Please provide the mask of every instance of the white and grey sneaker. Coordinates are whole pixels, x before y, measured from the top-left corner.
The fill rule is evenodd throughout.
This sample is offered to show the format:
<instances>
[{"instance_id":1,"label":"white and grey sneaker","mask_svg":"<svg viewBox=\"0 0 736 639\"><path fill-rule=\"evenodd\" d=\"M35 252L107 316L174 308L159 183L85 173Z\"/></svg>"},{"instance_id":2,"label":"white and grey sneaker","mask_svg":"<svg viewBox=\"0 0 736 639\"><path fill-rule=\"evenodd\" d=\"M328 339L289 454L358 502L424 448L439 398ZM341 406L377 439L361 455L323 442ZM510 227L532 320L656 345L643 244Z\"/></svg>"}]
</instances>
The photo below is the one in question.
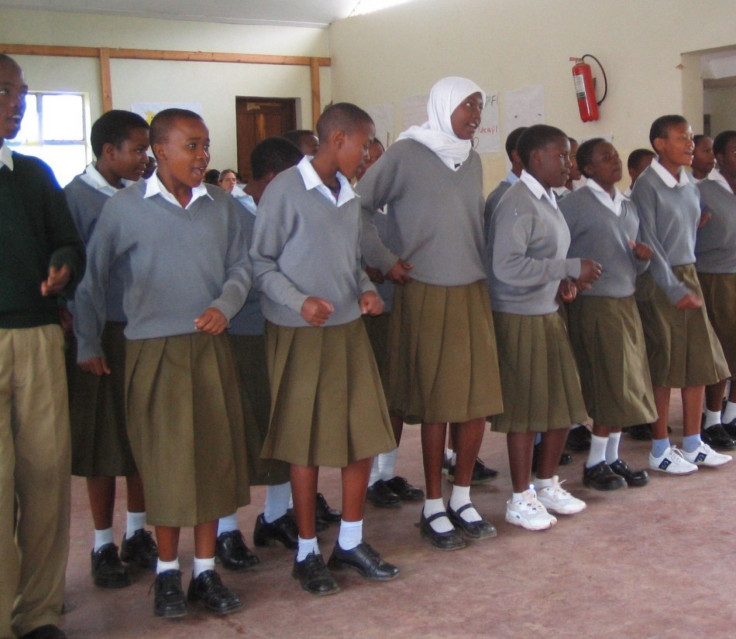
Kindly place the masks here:
<instances>
[{"instance_id":1,"label":"white and grey sneaker","mask_svg":"<svg viewBox=\"0 0 736 639\"><path fill-rule=\"evenodd\" d=\"M715 467L720 466L732 461L732 456L714 451L708 444L703 441L695 451L689 452L683 450L681 453L685 460L697 466Z\"/></svg>"},{"instance_id":2,"label":"white and grey sneaker","mask_svg":"<svg viewBox=\"0 0 736 639\"><path fill-rule=\"evenodd\" d=\"M552 477L553 485L541 488L537 492L537 498L547 509L557 514L569 515L579 513L587 507L585 502L573 496L567 491L561 487L558 475Z\"/></svg>"},{"instance_id":3,"label":"white and grey sneaker","mask_svg":"<svg viewBox=\"0 0 736 639\"><path fill-rule=\"evenodd\" d=\"M671 474L678 475L689 474L698 470L698 467L685 458L682 451L673 446L669 446L660 457L655 457L650 451L649 458L649 464L651 469Z\"/></svg>"},{"instance_id":4,"label":"white and grey sneaker","mask_svg":"<svg viewBox=\"0 0 736 639\"><path fill-rule=\"evenodd\" d=\"M553 515L549 514L544 506L538 500L534 489L530 488L522 493L520 500L509 499L506 503L507 504L505 519L508 523L522 527L528 530L536 531L545 530L557 523L557 519Z\"/></svg>"}]
</instances>

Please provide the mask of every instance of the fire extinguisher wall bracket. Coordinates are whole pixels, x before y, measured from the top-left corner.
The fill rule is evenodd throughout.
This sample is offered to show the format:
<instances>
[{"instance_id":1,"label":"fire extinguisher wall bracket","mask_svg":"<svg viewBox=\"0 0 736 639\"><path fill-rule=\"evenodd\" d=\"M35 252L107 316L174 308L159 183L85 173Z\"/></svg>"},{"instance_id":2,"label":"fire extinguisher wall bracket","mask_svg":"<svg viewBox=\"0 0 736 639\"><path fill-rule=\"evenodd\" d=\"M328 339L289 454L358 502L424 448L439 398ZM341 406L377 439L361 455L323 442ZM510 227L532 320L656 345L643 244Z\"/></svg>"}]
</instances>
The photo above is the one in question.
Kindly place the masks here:
<instances>
[{"instance_id":1,"label":"fire extinguisher wall bracket","mask_svg":"<svg viewBox=\"0 0 736 639\"><path fill-rule=\"evenodd\" d=\"M597 58L589 54L585 54L582 58L571 58L575 63L572 69L572 72L580 116L583 122L595 121L599 119L599 111L598 106L602 103L606 96L607 92L607 79L604 71ZM604 81L604 94L600 101L596 100L594 80L591 67L585 62L585 58L592 58L596 62L602 73Z\"/></svg>"}]
</instances>

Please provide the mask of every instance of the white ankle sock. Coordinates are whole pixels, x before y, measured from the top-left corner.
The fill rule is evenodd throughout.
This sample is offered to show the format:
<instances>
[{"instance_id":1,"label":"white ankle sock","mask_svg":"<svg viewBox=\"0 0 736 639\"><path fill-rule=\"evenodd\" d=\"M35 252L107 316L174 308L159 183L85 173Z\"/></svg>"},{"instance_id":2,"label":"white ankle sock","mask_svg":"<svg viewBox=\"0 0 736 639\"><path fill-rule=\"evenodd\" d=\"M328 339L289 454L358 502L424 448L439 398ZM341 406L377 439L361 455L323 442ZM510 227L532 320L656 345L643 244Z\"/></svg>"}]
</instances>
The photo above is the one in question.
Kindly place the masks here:
<instances>
[{"instance_id":1,"label":"white ankle sock","mask_svg":"<svg viewBox=\"0 0 736 639\"><path fill-rule=\"evenodd\" d=\"M445 514L445 517L437 519L430 523L430 527L436 532L441 533L451 531L454 527L446 516L446 510L442 498L435 499L426 499L423 509L424 518L426 519L439 512Z\"/></svg>"},{"instance_id":2,"label":"white ankle sock","mask_svg":"<svg viewBox=\"0 0 736 639\"><path fill-rule=\"evenodd\" d=\"M374 485L377 481L381 479L380 468L380 463L379 459L381 454L374 456L371 467L368 484L369 487Z\"/></svg>"},{"instance_id":3,"label":"white ankle sock","mask_svg":"<svg viewBox=\"0 0 736 639\"><path fill-rule=\"evenodd\" d=\"M233 513L230 515L228 515L219 519L218 524L218 528L217 532L218 536L225 533L235 531L233 530L238 530L237 513Z\"/></svg>"},{"instance_id":4,"label":"white ankle sock","mask_svg":"<svg viewBox=\"0 0 736 639\"><path fill-rule=\"evenodd\" d=\"M309 539L304 539L298 536L298 549L296 559L296 561L303 561L311 552L319 556L320 552L317 537Z\"/></svg>"},{"instance_id":5,"label":"white ankle sock","mask_svg":"<svg viewBox=\"0 0 736 639\"><path fill-rule=\"evenodd\" d=\"M99 530L95 529L94 534L94 552L98 551L101 547L109 543L114 543L113 528L111 527L107 529Z\"/></svg>"},{"instance_id":6,"label":"white ankle sock","mask_svg":"<svg viewBox=\"0 0 736 639\"><path fill-rule=\"evenodd\" d=\"M126 538L129 539L139 530L144 528L146 521L146 512L135 512L127 511L126 524Z\"/></svg>"},{"instance_id":7,"label":"white ankle sock","mask_svg":"<svg viewBox=\"0 0 736 639\"><path fill-rule=\"evenodd\" d=\"M356 547L362 542L363 520L352 522L341 520L338 539L339 546L344 550L351 550Z\"/></svg>"},{"instance_id":8,"label":"white ankle sock","mask_svg":"<svg viewBox=\"0 0 736 639\"><path fill-rule=\"evenodd\" d=\"M736 419L736 403L728 401L724 410L722 418L722 423L726 424L730 423Z\"/></svg>"},{"instance_id":9,"label":"white ankle sock","mask_svg":"<svg viewBox=\"0 0 736 639\"><path fill-rule=\"evenodd\" d=\"M608 441L606 448L605 459L606 463L610 465L618 459L619 455L619 445L621 437L621 431L617 432L613 432L609 434Z\"/></svg>"},{"instance_id":10,"label":"white ankle sock","mask_svg":"<svg viewBox=\"0 0 736 639\"><path fill-rule=\"evenodd\" d=\"M606 460L606 452L608 441L608 437L604 437L593 435L591 435L591 442L589 454L586 464L586 468L590 468Z\"/></svg>"},{"instance_id":11,"label":"white ankle sock","mask_svg":"<svg viewBox=\"0 0 736 639\"><path fill-rule=\"evenodd\" d=\"M471 504L470 495L470 487L466 485L466 487L454 485L449 503L449 507L456 512L463 506L467 504ZM481 516L473 506L464 510L460 516L464 521L471 522L481 520Z\"/></svg>"},{"instance_id":12,"label":"white ankle sock","mask_svg":"<svg viewBox=\"0 0 736 639\"><path fill-rule=\"evenodd\" d=\"M291 486L290 482L286 482L278 485L267 486L264 510L264 518L267 523L271 523L278 519L286 514L291 496Z\"/></svg>"},{"instance_id":13,"label":"white ankle sock","mask_svg":"<svg viewBox=\"0 0 736 639\"><path fill-rule=\"evenodd\" d=\"M706 429L712 426L717 425L721 423L721 411L711 411L706 408L704 411L705 420L704 418L704 428Z\"/></svg>"},{"instance_id":14,"label":"white ankle sock","mask_svg":"<svg viewBox=\"0 0 736 639\"><path fill-rule=\"evenodd\" d=\"M395 475L395 470L398 452L398 447L388 452L378 456L379 463L380 478L386 481L392 479Z\"/></svg>"},{"instance_id":15,"label":"white ankle sock","mask_svg":"<svg viewBox=\"0 0 736 639\"><path fill-rule=\"evenodd\" d=\"M543 479L535 477L533 482L534 488L538 491L544 488L554 486L554 477L550 478Z\"/></svg>"},{"instance_id":16,"label":"white ankle sock","mask_svg":"<svg viewBox=\"0 0 736 639\"><path fill-rule=\"evenodd\" d=\"M156 572L158 574L170 570L179 570L180 566L178 557L171 561L164 561L158 558Z\"/></svg>"},{"instance_id":17,"label":"white ankle sock","mask_svg":"<svg viewBox=\"0 0 736 639\"><path fill-rule=\"evenodd\" d=\"M215 570L215 558L202 558L194 557L193 564L193 578L197 578L200 574L208 570Z\"/></svg>"}]
</instances>

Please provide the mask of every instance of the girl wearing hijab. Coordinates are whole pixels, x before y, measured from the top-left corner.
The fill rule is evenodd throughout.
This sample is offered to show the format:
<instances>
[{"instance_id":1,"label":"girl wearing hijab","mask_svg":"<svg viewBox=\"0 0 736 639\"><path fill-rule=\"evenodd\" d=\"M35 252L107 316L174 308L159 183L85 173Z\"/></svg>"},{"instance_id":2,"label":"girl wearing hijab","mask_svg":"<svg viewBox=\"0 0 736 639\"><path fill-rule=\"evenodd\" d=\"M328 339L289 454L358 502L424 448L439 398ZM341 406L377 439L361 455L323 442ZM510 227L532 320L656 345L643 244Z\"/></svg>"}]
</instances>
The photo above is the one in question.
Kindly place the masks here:
<instances>
[{"instance_id":1,"label":"girl wearing hijab","mask_svg":"<svg viewBox=\"0 0 736 639\"><path fill-rule=\"evenodd\" d=\"M420 423L427 497L418 526L423 537L442 550L463 548L466 540L494 537L497 530L474 509L469 494L472 470L481 445L486 417L503 411L494 333L483 262L483 198L481 161L471 142L479 127L486 94L473 82L463 78L447 77L436 83L430 92L427 123L405 130L358 184L364 216L363 259L400 285L395 288L389 338L389 410L407 423ZM458 423L457 456L454 488L446 509L441 496L441 473L447 423ZM374 210L387 206L387 242L382 244L371 221Z\"/></svg>"}]
</instances>

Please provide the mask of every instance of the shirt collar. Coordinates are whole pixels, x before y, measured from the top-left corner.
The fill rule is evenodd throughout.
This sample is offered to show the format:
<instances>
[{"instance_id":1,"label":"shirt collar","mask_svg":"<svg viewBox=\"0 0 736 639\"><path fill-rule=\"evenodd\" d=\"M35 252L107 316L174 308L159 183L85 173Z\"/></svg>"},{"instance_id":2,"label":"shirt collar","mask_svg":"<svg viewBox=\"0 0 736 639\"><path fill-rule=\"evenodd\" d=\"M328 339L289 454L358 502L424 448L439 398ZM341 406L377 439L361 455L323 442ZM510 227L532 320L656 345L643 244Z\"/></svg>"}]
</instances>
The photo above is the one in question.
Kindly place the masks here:
<instances>
[{"instance_id":1,"label":"shirt collar","mask_svg":"<svg viewBox=\"0 0 736 639\"><path fill-rule=\"evenodd\" d=\"M717 183L724 188L729 192L733 194L733 190L728 182L718 169L714 168L705 179L708 180L713 181Z\"/></svg>"},{"instance_id":2,"label":"shirt collar","mask_svg":"<svg viewBox=\"0 0 736 639\"><path fill-rule=\"evenodd\" d=\"M307 190L316 189L334 204L339 207L357 196L352 188L348 180L338 171L336 175L341 187L337 202L334 196L328 187L324 184L312 165L310 159L305 156L298 164L297 167L301 175Z\"/></svg>"},{"instance_id":3,"label":"shirt collar","mask_svg":"<svg viewBox=\"0 0 736 639\"><path fill-rule=\"evenodd\" d=\"M608 208L618 216L620 216L623 203L627 198L616 188L614 186L614 197L611 198L610 194L603 189L598 183L591 179L586 182L585 186L591 189L600 202Z\"/></svg>"},{"instance_id":4,"label":"shirt collar","mask_svg":"<svg viewBox=\"0 0 736 639\"><path fill-rule=\"evenodd\" d=\"M186 207L182 207L178 200L165 187L158 177L157 171L151 177L145 180L146 184L144 198L149 198L159 194L167 201L181 208L189 209L193 205L195 201L203 197L213 198L208 192L206 186L202 183L192 189L192 198Z\"/></svg>"},{"instance_id":5,"label":"shirt collar","mask_svg":"<svg viewBox=\"0 0 736 639\"><path fill-rule=\"evenodd\" d=\"M537 199L546 198L549 203L556 209L558 209L557 201L553 193L547 191L538 180L524 169L521 174L520 179L530 190Z\"/></svg>"},{"instance_id":6,"label":"shirt collar","mask_svg":"<svg viewBox=\"0 0 736 639\"><path fill-rule=\"evenodd\" d=\"M682 187L690 183L690 179L683 167L679 167L677 179L665 168L661 165L658 158L655 157L652 161L650 165L654 171L669 188Z\"/></svg>"},{"instance_id":7,"label":"shirt collar","mask_svg":"<svg viewBox=\"0 0 736 639\"><path fill-rule=\"evenodd\" d=\"M520 178L513 171L509 171L504 181L510 184L514 184L515 182L519 181Z\"/></svg>"},{"instance_id":8,"label":"shirt collar","mask_svg":"<svg viewBox=\"0 0 736 639\"><path fill-rule=\"evenodd\" d=\"M243 192L243 195L237 196L233 196L244 208L252 214L255 215L257 210L257 206L254 199L250 194Z\"/></svg>"},{"instance_id":9,"label":"shirt collar","mask_svg":"<svg viewBox=\"0 0 736 639\"><path fill-rule=\"evenodd\" d=\"M8 169L12 171L14 167L12 156L12 152L4 140L3 143L0 147L0 166L7 166Z\"/></svg>"},{"instance_id":10,"label":"shirt collar","mask_svg":"<svg viewBox=\"0 0 736 639\"><path fill-rule=\"evenodd\" d=\"M80 176L82 180L92 188L100 191L106 195L111 196L115 194L119 189L109 184L92 162L86 168L84 173ZM133 181L124 179L122 181L124 187L134 183Z\"/></svg>"}]
</instances>

